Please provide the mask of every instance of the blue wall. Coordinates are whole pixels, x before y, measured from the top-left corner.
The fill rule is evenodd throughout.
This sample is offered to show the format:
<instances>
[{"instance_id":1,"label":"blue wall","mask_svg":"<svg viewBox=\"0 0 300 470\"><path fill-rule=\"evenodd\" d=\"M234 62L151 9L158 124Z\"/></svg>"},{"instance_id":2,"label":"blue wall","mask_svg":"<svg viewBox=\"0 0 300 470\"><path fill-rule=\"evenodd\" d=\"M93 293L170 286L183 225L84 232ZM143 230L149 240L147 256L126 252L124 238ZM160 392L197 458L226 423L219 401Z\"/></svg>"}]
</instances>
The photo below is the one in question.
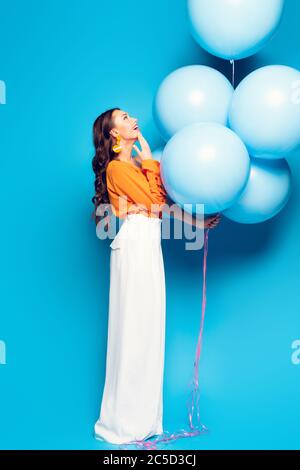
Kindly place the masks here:
<instances>
[{"instance_id":1,"label":"blue wall","mask_svg":"<svg viewBox=\"0 0 300 470\"><path fill-rule=\"evenodd\" d=\"M123 1L37 0L1 2L0 27L0 79L6 83L6 104L0 106L1 198L1 305L0 334L2 358L6 356L6 364L0 364L0 447L24 449L41 448L97 449L105 447L93 438L93 425L98 416L104 381L107 329L110 240L101 241L96 237L94 223L91 218L94 176L91 170L93 120L105 109L118 105L139 119L143 133L153 148L164 144L152 119L152 102L157 88L165 76L176 68L191 64L208 64L231 76L230 63L207 54L198 46L189 33L185 0ZM299 448L299 422L300 365L292 363L292 341L300 339L299 256L300 151L287 158L293 174L293 191L289 203L277 217L263 224L241 225L224 218L209 237L207 300L203 347L200 365L201 417L211 433L202 437L178 441L172 448L211 449ZM167 326L164 395L164 429L173 431L185 426L187 387L191 375L201 313L202 267L203 251L185 251L184 240L163 240L167 288ZM269 64L286 64L300 69L299 38L300 1L288 0L285 15L277 35L257 54L236 64L237 81L256 68Z\"/></svg>"}]
</instances>

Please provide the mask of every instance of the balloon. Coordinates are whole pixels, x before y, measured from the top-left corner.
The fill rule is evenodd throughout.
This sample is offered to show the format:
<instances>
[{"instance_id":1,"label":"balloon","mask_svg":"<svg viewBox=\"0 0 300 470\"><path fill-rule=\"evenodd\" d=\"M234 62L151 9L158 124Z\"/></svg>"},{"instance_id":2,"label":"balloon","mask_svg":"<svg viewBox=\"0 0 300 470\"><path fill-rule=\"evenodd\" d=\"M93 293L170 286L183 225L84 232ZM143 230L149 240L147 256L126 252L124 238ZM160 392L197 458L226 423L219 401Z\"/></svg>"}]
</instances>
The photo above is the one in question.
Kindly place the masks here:
<instances>
[{"instance_id":1,"label":"balloon","mask_svg":"<svg viewBox=\"0 0 300 470\"><path fill-rule=\"evenodd\" d=\"M168 75L161 84L156 94L153 105L153 114L159 129L163 137L166 141L179 130L183 127L194 122L207 121L215 122L226 125L228 120L228 113L234 89L228 79L220 72L210 67L202 65L192 65L179 68Z\"/></svg>"},{"instance_id":2,"label":"balloon","mask_svg":"<svg viewBox=\"0 0 300 470\"><path fill-rule=\"evenodd\" d=\"M203 213L202 206L194 211L188 206L182 206L186 204L204 204L204 213L210 214L219 212L230 207L241 194L244 189L248 179L250 170L250 159L246 147L238 136L231 130L217 123L193 123L181 129L168 141L164 149L161 161L161 175L162 181L170 197L187 212Z\"/></svg>"},{"instance_id":3,"label":"balloon","mask_svg":"<svg viewBox=\"0 0 300 470\"><path fill-rule=\"evenodd\" d=\"M250 176L245 189L239 200L234 203L231 207L223 212L226 217L237 222L250 224L262 222L273 217L283 209L289 198L291 191L291 172L287 162L284 158L277 160L270 160L251 158L251 165Z\"/></svg>"},{"instance_id":4,"label":"balloon","mask_svg":"<svg viewBox=\"0 0 300 470\"><path fill-rule=\"evenodd\" d=\"M153 159L154 159L160 162L161 160L162 155L163 151L163 147L160 147L158 148L153 151L152 150L152 155Z\"/></svg>"},{"instance_id":5,"label":"balloon","mask_svg":"<svg viewBox=\"0 0 300 470\"><path fill-rule=\"evenodd\" d=\"M299 97L300 83L300 72L292 67L280 65L270 65L258 69L251 73L239 84L234 93L229 113L229 125L243 140L251 156L265 158L282 158L283 154L287 155L300 145L300 101Z\"/></svg>"},{"instance_id":6,"label":"balloon","mask_svg":"<svg viewBox=\"0 0 300 470\"><path fill-rule=\"evenodd\" d=\"M152 150L152 155L153 159L158 161L161 162L162 155L163 151L164 148L162 147L158 147L160 148L156 148L153 152ZM162 214L162 218L165 219L170 219L170 216L168 212L163 212ZM171 200L170 203L172 204ZM169 198L170 200L170 197Z\"/></svg>"},{"instance_id":7,"label":"balloon","mask_svg":"<svg viewBox=\"0 0 300 470\"><path fill-rule=\"evenodd\" d=\"M265 45L265 44L274 34L281 20L284 7L284 0L188 0L188 15L191 33L197 43L207 51L216 56L226 59L241 59L254 54Z\"/></svg>"}]
</instances>

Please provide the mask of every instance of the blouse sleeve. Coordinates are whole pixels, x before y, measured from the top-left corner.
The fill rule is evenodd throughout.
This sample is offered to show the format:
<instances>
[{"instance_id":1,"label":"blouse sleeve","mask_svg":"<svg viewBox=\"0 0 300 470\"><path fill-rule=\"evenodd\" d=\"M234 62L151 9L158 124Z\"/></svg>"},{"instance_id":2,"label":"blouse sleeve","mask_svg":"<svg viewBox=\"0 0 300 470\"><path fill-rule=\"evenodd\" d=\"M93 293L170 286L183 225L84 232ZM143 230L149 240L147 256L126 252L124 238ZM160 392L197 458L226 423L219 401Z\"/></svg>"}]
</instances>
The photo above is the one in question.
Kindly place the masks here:
<instances>
[{"instance_id":1,"label":"blouse sleeve","mask_svg":"<svg viewBox=\"0 0 300 470\"><path fill-rule=\"evenodd\" d=\"M156 160L152 159L146 159L141 162L143 172L145 174L149 184L149 188L153 198L159 201L165 201L167 194L163 186L160 175L160 162Z\"/></svg>"},{"instance_id":2,"label":"blouse sleeve","mask_svg":"<svg viewBox=\"0 0 300 470\"><path fill-rule=\"evenodd\" d=\"M124 198L129 202L141 207L145 207L149 210L156 209L151 204L165 204L166 200L166 193L162 187L159 172L159 165L147 162L145 160L143 172L146 171L145 177L137 172L132 170L129 166L125 165L120 166L117 164L110 163L106 172L106 177L107 187L110 193L112 194L117 205L119 205L117 200L120 196Z\"/></svg>"}]
</instances>

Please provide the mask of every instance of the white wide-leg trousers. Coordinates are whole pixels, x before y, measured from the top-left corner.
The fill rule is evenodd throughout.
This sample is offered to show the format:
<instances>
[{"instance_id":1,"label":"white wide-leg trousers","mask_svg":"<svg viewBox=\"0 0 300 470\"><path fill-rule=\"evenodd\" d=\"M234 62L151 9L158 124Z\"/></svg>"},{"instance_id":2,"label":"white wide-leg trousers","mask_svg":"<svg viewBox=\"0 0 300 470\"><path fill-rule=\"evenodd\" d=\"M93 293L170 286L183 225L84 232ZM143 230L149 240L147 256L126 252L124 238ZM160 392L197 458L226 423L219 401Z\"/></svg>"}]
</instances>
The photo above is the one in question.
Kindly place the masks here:
<instances>
[{"instance_id":1,"label":"white wide-leg trousers","mask_svg":"<svg viewBox=\"0 0 300 470\"><path fill-rule=\"evenodd\" d=\"M165 352L165 318L166 306L164 265L161 244L161 227L162 219L138 213L126 216L116 236L111 244L110 267L109 314L105 381L99 418L94 426L95 438L117 444L127 443L133 440L141 440L162 433L164 356Z\"/></svg>"}]
</instances>

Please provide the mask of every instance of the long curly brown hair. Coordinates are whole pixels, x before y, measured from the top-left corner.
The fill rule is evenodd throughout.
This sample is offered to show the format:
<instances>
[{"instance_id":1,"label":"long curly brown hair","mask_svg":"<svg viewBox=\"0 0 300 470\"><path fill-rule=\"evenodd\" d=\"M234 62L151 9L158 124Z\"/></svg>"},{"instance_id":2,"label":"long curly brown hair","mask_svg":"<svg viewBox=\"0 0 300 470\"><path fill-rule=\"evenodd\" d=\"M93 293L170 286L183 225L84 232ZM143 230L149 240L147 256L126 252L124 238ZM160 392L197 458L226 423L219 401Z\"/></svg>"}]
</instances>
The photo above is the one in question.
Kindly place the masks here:
<instances>
[{"instance_id":1,"label":"long curly brown hair","mask_svg":"<svg viewBox=\"0 0 300 470\"><path fill-rule=\"evenodd\" d=\"M107 188L106 179L106 168L109 162L114 159L117 155L112 149L112 147L115 143L114 137L110 134L110 130L114 127L114 122L112 114L114 110L120 110L120 108L116 107L107 110L98 116L94 122L93 127L93 142L95 149L95 154L92 160L92 167L95 174L95 180L94 184L95 190L95 194L92 199L92 203L94 204L94 210L91 217L95 219L96 226L104 214L98 215L96 214L98 206L101 204L110 204ZM109 227L106 224L105 228Z\"/></svg>"}]
</instances>

